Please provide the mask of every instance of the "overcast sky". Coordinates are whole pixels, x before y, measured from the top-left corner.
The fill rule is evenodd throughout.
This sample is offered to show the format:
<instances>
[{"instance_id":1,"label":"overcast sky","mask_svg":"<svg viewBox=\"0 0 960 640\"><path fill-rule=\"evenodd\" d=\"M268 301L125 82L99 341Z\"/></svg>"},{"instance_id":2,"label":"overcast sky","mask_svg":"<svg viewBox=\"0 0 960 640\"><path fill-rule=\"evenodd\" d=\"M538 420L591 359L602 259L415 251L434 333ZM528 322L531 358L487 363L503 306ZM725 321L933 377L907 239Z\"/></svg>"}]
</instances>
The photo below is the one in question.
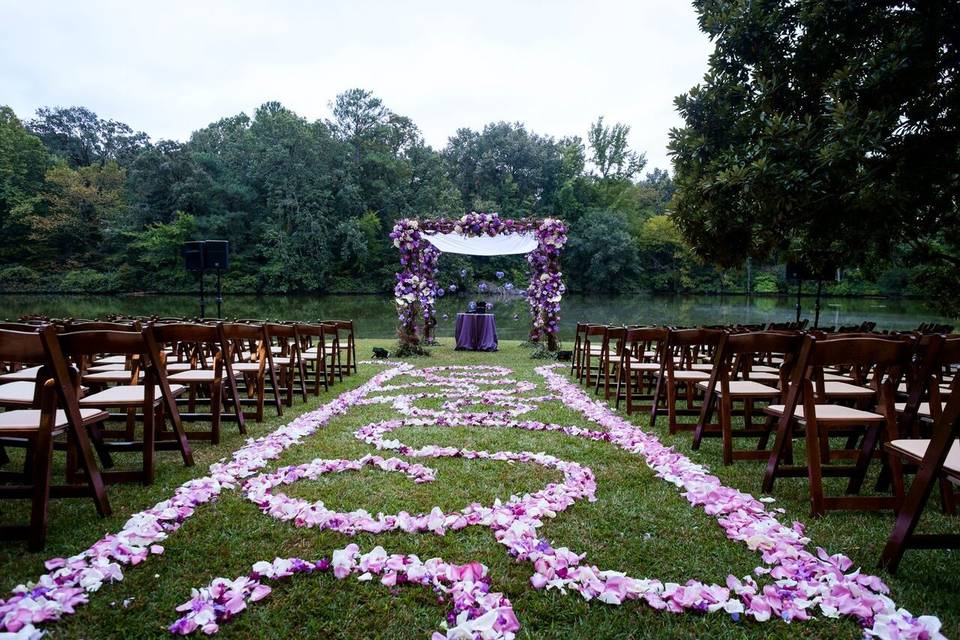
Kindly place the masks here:
<instances>
[{"instance_id":1,"label":"overcast sky","mask_svg":"<svg viewBox=\"0 0 960 640\"><path fill-rule=\"evenodd\" d=\"M631 125L631 146L648 154L648 168L667 166L668 129L679 124L672 100L702 79L712 45L697 28L696 15L686 0L562 1L365 1L343 2L164 0L160 2L73 0L0 0L0 104L8 104L25 120L40 106L87 106L103 117L123 121L155 138L187 139L191 132L221 117L253 110L264 101L277 100L308 119L328 118L330 99L347 88L360 87L373 91L395 112L413 118L430 144L439 149L460 126L478 129L492 120L523 121L532 131L557 136L584 135L597 115Z\"/></svg>"}]
</instances>

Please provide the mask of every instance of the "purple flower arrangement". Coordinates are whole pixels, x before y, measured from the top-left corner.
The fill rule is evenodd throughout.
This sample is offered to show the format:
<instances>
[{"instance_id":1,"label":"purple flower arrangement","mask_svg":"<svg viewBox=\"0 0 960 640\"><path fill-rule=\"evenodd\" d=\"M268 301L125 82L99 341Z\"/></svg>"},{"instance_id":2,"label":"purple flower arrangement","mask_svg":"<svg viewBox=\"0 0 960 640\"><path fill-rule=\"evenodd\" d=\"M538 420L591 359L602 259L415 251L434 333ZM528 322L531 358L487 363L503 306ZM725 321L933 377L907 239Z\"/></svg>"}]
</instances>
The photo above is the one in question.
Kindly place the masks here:
<instances>
[{"instance_id":1,"label":"purple flower arrangement","mask_svg":"<svg viewBox=\"0 0 960 640\"><path fill-rule=\"evenodd\" d=\"M538 240L538 247L527 255L531 276L530 284L526 292L532 320L530 337L534 342L546 337L553 346L559 328L560 302L565 291L560 264L560 252L567 239L565 223L557 219L502 219L498 214L470 212L458 219L417 220L401 219L395 225L389 237L400 253L400 269L397 273L394 293L399 322L398 335L402 344L416 347L420 342L417 324L419 315L427 328L435 314L435 301L440 292L436 281L438 252L425 237L435 233L455 233L470 237L484 236L495 237L499 234L533 232ZM450 293L456 292L456 285L452 284L447 288ZM502 271L496 273L498 280L503 277ZM465 278L465 269L460 273Z\"/></svg>"}]
</instances>

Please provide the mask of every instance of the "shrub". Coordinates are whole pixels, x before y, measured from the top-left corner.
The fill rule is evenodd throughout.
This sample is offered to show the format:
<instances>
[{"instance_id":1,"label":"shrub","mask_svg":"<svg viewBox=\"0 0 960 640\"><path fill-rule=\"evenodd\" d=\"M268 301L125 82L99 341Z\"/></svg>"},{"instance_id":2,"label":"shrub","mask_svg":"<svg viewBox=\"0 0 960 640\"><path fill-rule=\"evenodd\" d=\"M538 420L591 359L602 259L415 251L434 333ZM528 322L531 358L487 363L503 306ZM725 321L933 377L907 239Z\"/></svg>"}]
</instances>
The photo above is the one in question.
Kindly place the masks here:
<instances>
[{"instance_id":1,"label":"shrub","mask_svg":"<svg viewBox=\"0 0 960 640\"><path fill-rule=\"evenodd\" d=\"M78 292L87 293L109 293L117 290L117 283L115 278L111 275L97 272L91 269L75 269L64 274L59 283L59 290L68 293Z\"/></svg>"},{"instance_id":2,"label":"shrub","mask_svg":"<svg viewBox=\"0 0 960 640\"><path fill-rule=\"evenodd\" d=\"M40 289L40 277L37 272L25 266L17 265L0 270L0 290L7 292L23 292L36 291Z\"/></svg>"},{"instance_id":3,"label":"shrub","mask_svg":"<svg viewBox=\"0 0 960 640\"><path fill-rule=\"evenodd\" d=\"M753 290L757 293L778 293L778 285L776 276L773 274L765 272L758 272L753 279Z\"/></svg>"}]
</instances>

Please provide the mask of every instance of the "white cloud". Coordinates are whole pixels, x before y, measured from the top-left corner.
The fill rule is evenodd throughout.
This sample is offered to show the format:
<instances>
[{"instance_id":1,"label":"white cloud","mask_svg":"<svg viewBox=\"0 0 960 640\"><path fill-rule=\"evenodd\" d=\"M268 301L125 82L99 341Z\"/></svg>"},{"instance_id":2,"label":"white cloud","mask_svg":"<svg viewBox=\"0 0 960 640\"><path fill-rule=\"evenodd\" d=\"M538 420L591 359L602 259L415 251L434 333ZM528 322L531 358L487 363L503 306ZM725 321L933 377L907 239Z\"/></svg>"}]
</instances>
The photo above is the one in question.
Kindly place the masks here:
<instances>
[{"instance_id":1,"label":"white cloud","mask_svg":"<svg viewBox=\"0 0 960 640\"><path fill-rule=\"evenodd\" d=\"M478 128L495 120L524 121L532 131L557 136L582 135L598 115L631 125L631 145L647 154L650 166L667 166L668 129L680 123L671 101L702 78L712 46L697 27L694 9L679 0L572 1L494 0L470 3L457 1L274 2L167 0L161 3L98 0L47 2L0 1L0 103L10 104L21 117L30 117L39 106L85 105L108 118L118 119L157 138L185 139L191 132L219 118L254 109L266 100L277 100L311 120L329 116L328 102L341 90L361 86L381 96L391 109L414 119L430 144L441 148L458 127Z\"/></svg>"}]
</instances>

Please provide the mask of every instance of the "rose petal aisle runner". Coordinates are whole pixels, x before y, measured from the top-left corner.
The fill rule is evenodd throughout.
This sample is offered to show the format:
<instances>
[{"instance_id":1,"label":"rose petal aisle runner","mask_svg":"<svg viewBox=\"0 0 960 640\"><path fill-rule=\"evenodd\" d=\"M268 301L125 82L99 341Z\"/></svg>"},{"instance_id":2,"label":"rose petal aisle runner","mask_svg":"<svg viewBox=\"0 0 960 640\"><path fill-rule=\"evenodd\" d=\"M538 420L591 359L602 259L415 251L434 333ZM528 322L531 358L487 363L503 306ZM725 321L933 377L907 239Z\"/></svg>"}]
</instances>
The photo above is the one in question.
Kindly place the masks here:
<instances>
[{"instance_id":1,"label":"rose petal aisle runner","mask_svg":"<svg viewBox=\"0 0 960 640\"><path fill-rule=\"evenodd\" d=\"M187 482L169 499L132 517L121 530L71 558L56 558L45 563L50 572L33 583L18 586L0 606L0 629L17 638L37 637L38 626L71 614L105 583L123 580L123 568L135 566L164 551L161 543L202 507L226 491L238 491L264 514L299 528L334 531L346 535L400 531L411 534L446 535L468 527L486 527L516 562L530 565L530 588L575 592L580 598L615 606L636 599L660 611L719 614L761 622L773 619L802 622L816 616L855 618L868 636L886 638L941 638L939 619L898 609L880 579L855 570L846 556L811 548L801 523L783 524L776 518L783 510L768 510L764 501L722 484L718 478L588 396L554 365L537 368L545 383L545 394L533 382L514 379L510 368L491 366L454 366L414 369L411 365L392 363L368 382L262 438L249 441L228 460L212 465L208 476ZM579 463L529 451L487 451L436 445L413 447L399 439L404 426L560 432L573 437L612 444L640 457L661 480L676 486L692 506L715 518L728 537L758 553L761 563L751 576L728 576L719 584L665 582L653 576L634 577L614 568L601 568L588 563L586 550L554 546L538 533L545 520L558 517L578 500L595 501L597 485L593 470ZM169 627L173 634L216 633L224 623L272 593L270 583L296 575L329 572L338 579L375 580L390 588L414 584L434 591L449 609L445 622L432 638L514 638L523 621L504 594L494 591L495 584L486 567L476 562L459 565L438 558L423 560L414 555L391 554L379 545L365 552L353 543L320 558L278 558L256 562L245 576L216 579L194 590ZM330 510L324 503L287 496L283 487L329 474L351 473L370 467L419 483L443 482L428 460L453 458L536 465L559 472L563 478L534 492L449 511L378 513ZM318 459L267 471L269 462L354 406L381 405L391 408L397 417L364 425L353 434L374 451L357 459ZM551 424L528 418L545 402L560 402L583 418L580 425ZM420 400L440 401L441 409L420 408Z\"/></svg>"}]
</instances>

